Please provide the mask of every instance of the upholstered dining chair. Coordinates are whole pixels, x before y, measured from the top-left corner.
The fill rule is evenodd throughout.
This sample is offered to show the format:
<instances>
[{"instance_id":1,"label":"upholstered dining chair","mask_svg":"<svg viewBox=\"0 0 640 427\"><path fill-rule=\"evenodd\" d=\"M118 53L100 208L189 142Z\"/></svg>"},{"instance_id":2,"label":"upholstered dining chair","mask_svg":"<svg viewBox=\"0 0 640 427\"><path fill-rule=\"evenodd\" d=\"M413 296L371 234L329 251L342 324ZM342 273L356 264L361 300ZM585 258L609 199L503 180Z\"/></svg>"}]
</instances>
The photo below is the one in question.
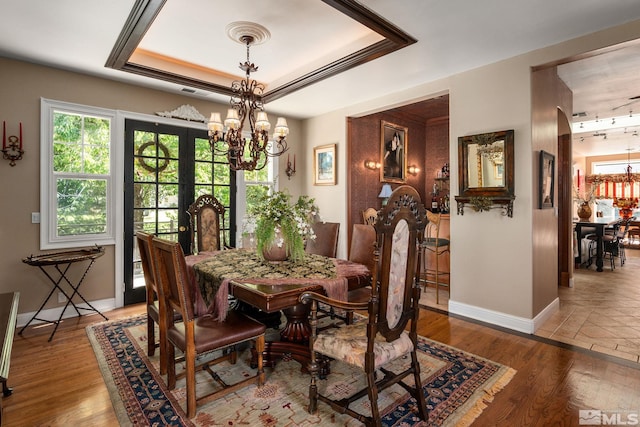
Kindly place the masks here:
<instances>
[{"instance_id":1,"label":"upholstered dining chair","mask_svg":"<svg viewBox=\"0 0 640 427\"><path fill-rule=\"evenodd\" d=\"M313 292L305 292L299 297L302 302L311 303L311 322L312 332L310 341L311 359L309 369L311 376L309 392L309 413L316 413L319 399L341 413L346 413L369 426L381 426L381 416L378 406L378 393L387 387L398 383L415 397L419 416L426 421L427 411L417 355L417 324L419 312L418 304L421 288L418 281L420 269L420 247L427 221L424 207L416 190L404 184L394 190L386 206L382 208L375 225L376 240L371 299L366 303L341 302ZM319 366L317 353L364 370L368 386L348 397L340 396L339 401L321 393L317 387ZM367 310L368 319L339 327L319 330L317 319L317 303L323 303L345 310ZM360 414L352 408L351 403L367 395L370 402L371 414ZM389 366L389 362L405 358L409 361L400 368ZM408 376L413 376L413 384L408 384L403 380Z\"/></svg>"},{"instance_id":2,"label":"upholstered dining chair","mask_svg":"<svg viewBox=\"0 0 640 427\"><path fill-rule=\"evenodd\" d=\"M376 220L377 214L377 210L374 208L370 207L362 211L363 221L364 224L369 225L374 225Z\"/></svg>"},{"instance_id":3,"label":"upholstered dining chair","mask_svg":"<svg viewBox=\"0 0 640 427\"><path fill-rule=\"evenodd\" d=\"M339 229L340 223L324 222L317 222L312 225L316 238L308 240L306 243L305 250L306 253L321 255L334 258L336 257L337 251Z\"/></svg>"},{"instance_id":4,"label":"upholstered dining chair","mask_svg":"<svg viewBox=\"0 0 640 427\"><path fill-rule=\"evenodd\" d=\"M373 272L374 254L374 249L376 238L376 232L373 225L361 224L353 224L351 240L348 258L351 261L359 263L367 266L370 272Z\"/></svg>"},{"instance_id":5,"label":"upholstered dining chair","mask_svg":"<svg viewBox=\"0 0 640 427\"><path fill-rule=\"evenodd\" d=\"M439 290L441 286L450 287L450 279L446 283L440 280L442 276L450 276L450 272L444 272L440 271L440 257L444 254L450 252L450 240L440 236L441 214L427 211L427 215L428 223L425 229L425 238L422 244L423 255L422 256L423 267L422 271L421 282L425 284L425 291L427 285L431 283L435 285L436 293L436 304L439 304ZM427 268L428 254L432 254L432 264L430 268Z\"/></svg>"},{"instance_id":6,"label":"upholstered dining chair","mask_svg":"<svg viewBox=\"0 0 640 427\"><path fill-rule=\"evenodd\" d=\"M170 316L161 316L161 320L166 322L167 340L167 385L170 390L175 388L177 379L175 353L177 347L184 355L186 368L183 374L186 380L187 402L187 415L190 419L195 415L197 405L207 400L215 399L256 382L260 387L264 382L265 378L262 355L264 350L265 339L264 335L266 327L262 324L243 314L236 311L229 311L226 318L220 322L209 314L198 317L194 316L194 308L184 254L179 243L156 238L152 241L157 263L158 278L161 288L160 296L164 298L164 307L168 310L172 309L181 313L183 321L177 324ZM257 372L234 384L227 384L211 370L210 366L226 360L236 364L237 356L235 346L246 341L255 341L255 350L257 358ZM196 397L196 370L207 370L220 387L207 395ZM213 360L196 362L198 356L221 349L221 356Z\"/></svg>"},{"instance_id":7,"label":"upholstered dining chair","mask_svg":"<svg viewBox=\"0 0 640 427\"><path fill-rule=\"evenodd\" d=\"M155 348L158 347L159 351L159 357L160 371L161 375L165 375L167 371L166 348L166 331L162 326L161 316L167 311L164 308L164 300L160 295L161 290L157 280L157 266L152 247L152 243L153 235L142 231L137 231L136 236L142 269L145 282L146 298L147 324L147 354L152 357L155 353ZM173 321L178 322L182 319L179 313L172 311ZM155 330L155 325L158 325L158 340L156 343Z\"/></svg>"},{"instance_id":8,"label":"upholstered dining chair","mask_svg":"<svg viewBox=\"0 0 640 427\"><path fill-rule=\"evenodd\" d=\"M227 247L226 239L222 230L224 222L225 208L213 195L206 194L198 197L195 202L190 205L187 211L190 217L191 249L191 253L193 254L205 251L216 251L221 249Z\"/></svg>"}]
</instances>

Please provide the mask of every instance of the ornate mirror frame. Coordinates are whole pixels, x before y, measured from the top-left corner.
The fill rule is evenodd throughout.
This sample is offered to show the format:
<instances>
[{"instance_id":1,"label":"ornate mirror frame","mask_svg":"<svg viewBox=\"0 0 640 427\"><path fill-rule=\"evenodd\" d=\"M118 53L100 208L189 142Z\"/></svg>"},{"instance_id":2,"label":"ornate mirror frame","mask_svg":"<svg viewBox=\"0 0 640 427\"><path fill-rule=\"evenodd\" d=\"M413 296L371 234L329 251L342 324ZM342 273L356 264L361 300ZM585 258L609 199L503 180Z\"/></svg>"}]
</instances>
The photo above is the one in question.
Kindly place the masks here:
<instances>
[{"instance_id":1,"label":"ornate mirror frame","mask_svg":"<svg viewBox=\"0 0 640 427\"><path fill-rule=\"evenodd\" d=\"M460 195L454 197L457 203L457 213L463 216L465 207L470 207L477 212L487 211L493 208L503 208L503 215L513 217L514 185L514 130L504 130L495 132L461 137L458 138L458 174ZM496 166L496 173L504 185L490 186L481 186L482 182L475 183L475 187L471 185L472 168L480 170L480 166L469 161L470 148L477 150L503 141L502 165L501 170ZM475 145L479 147L471 147Z\"/></svg>"}]
</instances>

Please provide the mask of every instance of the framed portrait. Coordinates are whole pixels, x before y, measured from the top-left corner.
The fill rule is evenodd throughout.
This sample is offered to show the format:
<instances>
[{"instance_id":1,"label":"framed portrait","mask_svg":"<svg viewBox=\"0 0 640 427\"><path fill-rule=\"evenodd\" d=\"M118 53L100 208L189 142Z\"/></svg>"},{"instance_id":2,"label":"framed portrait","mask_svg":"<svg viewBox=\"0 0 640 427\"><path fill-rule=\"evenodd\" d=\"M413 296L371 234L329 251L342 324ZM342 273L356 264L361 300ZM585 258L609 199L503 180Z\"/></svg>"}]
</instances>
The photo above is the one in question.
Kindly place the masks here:
<instances>
[{"instance_id":1,"label":"framed portrait","mask_svg":"<svg viewBox=\"0 0 640 427\"><path fill-rule=\"evenodd\" d=\"M395 182L404 183L406 180L406 162L407 150L408 128L400 126L385 121L381 121L381 130L381 180L383 182Z\"/></svg>"},{"instance_id":2,"label":"framed portrait","mask_svg":"<svg viewBox=\"0 0 640 427\"><path fill-rule=\"evenodd\" d=\"M554 194L554 178L555 156L542 150L540 151L539 172L539 209L553 208Z\"/></svg>"},{"instance_id":3,"label":"framed portrait","mask_svg":"<svg viewBox=\"0 0 640 427\"><path fill-rule=\"evenodd\" d=\"M328 145L319 146L314 148L314 185L336 185L336 144L330 144Z\"/></svg>"}]
</instances>

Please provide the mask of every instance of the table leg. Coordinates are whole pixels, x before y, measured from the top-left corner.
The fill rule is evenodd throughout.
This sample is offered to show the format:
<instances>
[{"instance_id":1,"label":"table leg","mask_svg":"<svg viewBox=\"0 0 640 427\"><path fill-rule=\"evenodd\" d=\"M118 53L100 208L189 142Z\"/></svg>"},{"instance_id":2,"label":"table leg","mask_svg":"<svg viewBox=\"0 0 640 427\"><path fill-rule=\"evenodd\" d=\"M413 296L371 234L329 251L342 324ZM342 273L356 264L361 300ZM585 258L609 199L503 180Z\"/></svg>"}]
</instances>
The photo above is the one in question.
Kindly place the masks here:
<instances>
[{"instance_id":1,"label":"table leg","mask_svg":"<svg viewBox=\"0 0 640 427\"><path fill-rule=\"evenodd\" d=\"M311 359L309 344L309 339L311 335L311 327L309 323L309 312L310 308L308 304L299 304L283 310L287 321L285 326L280 333L281 341L270 341L265 343L265 349L263 353L263 365L269 367L274 367L278 360L287 357L294 359L302 365L301 370L308 373L308 365ZM317 361L320 366L319 378L325 378L330 372L329 360L323 357L319 357ZM252 366L257 366L257 360L255 354L252 360Z\"/></svg>"}]
</instances>

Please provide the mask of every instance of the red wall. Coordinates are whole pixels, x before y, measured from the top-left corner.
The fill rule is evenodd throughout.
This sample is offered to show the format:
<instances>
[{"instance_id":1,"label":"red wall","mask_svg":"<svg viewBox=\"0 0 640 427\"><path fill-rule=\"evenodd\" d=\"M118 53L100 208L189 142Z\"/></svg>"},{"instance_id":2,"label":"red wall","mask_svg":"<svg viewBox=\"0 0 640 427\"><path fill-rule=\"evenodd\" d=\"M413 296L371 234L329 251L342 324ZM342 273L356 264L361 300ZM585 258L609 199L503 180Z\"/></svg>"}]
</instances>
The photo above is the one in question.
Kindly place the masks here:
<instances>
[{"instance_id":1,"label":"red wall","mask_svg":"<svg viewBox=\"0 0 640 427\"><path fill-rule=\"evenodd\" d=\"M437 170L449 161L449 124L448 117L423 121L416 120L414 116L383 112L359 118L350 118L348 122L349 147L348 152L350 168L348 172L348 224L363 223L361 212L368 207L381 208L381 200L378 196L382 186L380 170L365 169L364 162L369 159L381 162L381 121L387 121L399 126L408 127L407 146L407 168L414 164L421 170L415 175L407 174L406 184L414 187L421 196L426 207L430 207L432 189ZM390 183L392 188L396 188L400 183Z\"/></svg>"}]
</instances>

